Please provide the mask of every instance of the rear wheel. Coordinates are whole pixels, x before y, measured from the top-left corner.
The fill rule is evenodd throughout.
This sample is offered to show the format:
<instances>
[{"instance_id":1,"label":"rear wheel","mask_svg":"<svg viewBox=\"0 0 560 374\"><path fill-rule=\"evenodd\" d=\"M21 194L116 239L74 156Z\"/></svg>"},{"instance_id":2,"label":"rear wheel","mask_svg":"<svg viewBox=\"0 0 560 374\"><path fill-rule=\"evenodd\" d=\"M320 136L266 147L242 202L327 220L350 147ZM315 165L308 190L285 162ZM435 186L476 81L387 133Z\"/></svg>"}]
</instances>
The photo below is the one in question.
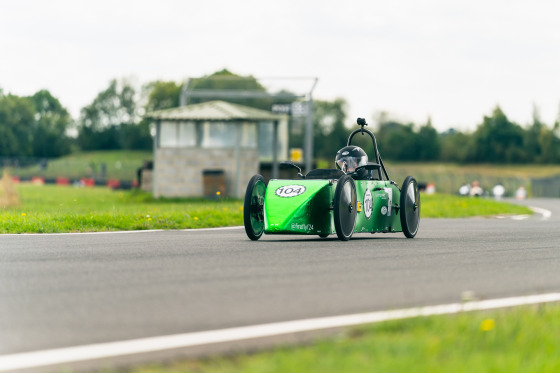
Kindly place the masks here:
<instances>
[{"instance_id":1,"label":"rear wheel","mask_svg":"<svg viewBox=\"0 0 560 374\"><path fill-rule=\"evenodd\" d=\"M251 179L248 184L245 196L244 205L244 225L247 236L252 240L258 240L262 235L264 231L264 199L266 188L264 178L260 175L256 174Z\"/></svg>"},{"instance_id":2,"label":"rear wheel","mask_svg":"<svg viewBox=\"0 0 560 374\"><path fill-rule=\"evenodd\" d=\"M336 232L339 239L345 241L349 240L354 231L357 211L356 212L357 200L356 190L354 180L350 177L344 174L338 181L335 192L333 204L334 222Z\"/></svg>"},{"instance_id":3,"label":"rear wheel","mask_svg":"<svg viewBox=\"0 0 560 374\"><path fill-rule=\"evenodd\" d=\"M420 218L420 195L417 182L413 177L407 176L401 188L400 205L400 214L401 224L404 235L408 238L414 238L418 231Z\"/></svg>"}]
</instances>

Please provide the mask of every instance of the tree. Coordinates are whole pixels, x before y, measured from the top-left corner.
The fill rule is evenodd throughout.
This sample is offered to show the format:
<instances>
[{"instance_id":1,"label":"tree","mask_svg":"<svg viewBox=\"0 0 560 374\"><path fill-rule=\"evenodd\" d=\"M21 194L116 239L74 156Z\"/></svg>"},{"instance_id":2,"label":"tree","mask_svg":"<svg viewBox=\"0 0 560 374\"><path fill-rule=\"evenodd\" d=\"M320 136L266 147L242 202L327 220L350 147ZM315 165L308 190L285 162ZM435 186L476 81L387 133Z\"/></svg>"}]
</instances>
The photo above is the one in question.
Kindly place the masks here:
<instances>
[{"instance_id":1,"label":"tree","mask_svg":"<svg viewBox=\"0 0 560 374\"><path fill-rule=\"evenodd\" d=\"M35 123L35 111L32 102L27 98L17 96L9 94L0 96L0 156L20 156L29 157L33 156L33 143Z\"/></svg>"},{"instance_id":2,"label":"tree","mask_svg":"<svg viewBox=\"0 0 560 374\"><path fill-rule=\"evenodd\" d=\"M102 149L151 149L152 140L148 130L146 130L147 124L138 127L140 118L137 112L136 99L136 92L131 83L126 80L118 81L114 78L109 84L108 88L98 94L92 103L82 109L78 127L78 143L83 150Z\"/></svg>"},{"instance_id":3,"label":"tree","mask_svg":"<svg viewBox=\"0 0 560 374\"><path fill-rule=\"evenodd\" d=\"M480 124L473 134L472 139L472 146L470 149L469 160L475 162L511 163L523 161L525 157L523 149L523 129L517 124L510 122L498 105L490 117L484 116L483 124Z\"/></svg>"},{"instance_id":4,"label":"tree","mask_svg":"<svg viewBox=\"0 0 560 374\"><path fill-rule=\"evenodd\" d=\"M447 162L454 162L463 163L467 161L468 157L468 149L470 141L470 134L466 134L452 128L441 134L439 138L441 146L440 151L439 160Z\"/></svg>"},{"instance_id":5,"label":"tree","mask_svg":"<svg viewBox=\"0 0 560 374\"><path fill-rule=\"evenodd\" d=\"M92 103L81 110L80 126L87 127L95 131L102 130L112 126L117 126L123 123L134 123L138 118L136 114L136 106L134 98L135 94L135 90L129 82L123 79L119 84L115 78L110 83L108 88L98 94Z\"/></svg>"},{"instance_id":6,"label":"tree","mask_svg":"<svg viewBox=\"0 0 560 374\"><path fill-rule=\"evenodd\" d=\"M155 81L149 83L143 87L144 92L147 92L148 99L145 108L145 112L151 112L157 110L179 107L179 102L182 86L172 81Z\"/></svg>"},{"instance_id":7,"label":"tree","mask_svg":"<svg viewBox=\"0 0 560 374\"><path fill-rule=\"evenodd\" d=\"M314 101L314 125L314 139L315 157L325 159L333 162L337 151L345 145L350 131L345 127L347 102L343 99L339 98L332 101Z\"/></svg>"},{"instance_id":8,"label":"tree","mask_svg":"<svg viewBox=\"0 0 560 374\"><path fill-rule=\"evenodd\" d=\"M383 158L401 161L414 161L419 159L420 149L418 134L415 132L413 123L403 124L389 119L385 113L382 113L379 118L377 137L378 148Z\"/></svg>"},{"instance_id":9,"label":"tree","mask_svg":"<svg viewBox=\"0 0 560 374\"><path fill-rule=\"evenodd\" d=\"M33 102L35 110L35 121L33 139L33 155L36 157L56 157L70 153L70 141L66 133L71 120L70 116L67 110L60 104L59 100L52 96L50 92L46 90L41 90L29 98Z\"/></svg>"},{"instance_id":10,"label":"tree","mask_svg":"<svg viewBox=\"0 0 560 374\"><path fill-rule=\"evenodd\" d=\"M418 159L424 161L434 161L439 159L440 151L440 145L438 132L434 128L431 123L431 119L429 118L427 123L419 129L417 138L418 148Z\"/></svg>"},{"instance_id":11,"label":"tree","mask_svg":"<svg viewBox=\"0 0 560 374\"><path fill-rule=\"evenodd\" d=\"M542 127L539 135L538 140L539 146L541 150L541 154L536 161L543 163L555 163L560 162L560 139L556 136L555 131L558 127L558 123L556 123L554 129L552 130L546 126Z\"/></svg>"}]
</instances>

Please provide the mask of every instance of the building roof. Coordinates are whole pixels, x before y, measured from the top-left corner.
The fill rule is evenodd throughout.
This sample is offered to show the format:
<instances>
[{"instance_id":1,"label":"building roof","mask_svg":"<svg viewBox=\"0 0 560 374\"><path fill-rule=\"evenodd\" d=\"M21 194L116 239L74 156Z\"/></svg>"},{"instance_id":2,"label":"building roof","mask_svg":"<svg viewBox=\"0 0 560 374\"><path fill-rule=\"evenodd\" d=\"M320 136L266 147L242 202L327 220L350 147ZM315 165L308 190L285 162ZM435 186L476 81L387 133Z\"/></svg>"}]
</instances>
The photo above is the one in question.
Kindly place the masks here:
<instances>
[{"instance_id":1,"label":"building roof","mask_svg":"<svg viewBox=\"0 0 560 374\"><path fill-rule=\"evenodd\" d=\"M200 120L215 121L238 120L250 120L254 121L269 120L279 120L284 117L267 111L241 105L217 100L168 109L151 112L146 114L147 118L158 120L184 120L189 121Z\"/></svg>"}]
</instances>

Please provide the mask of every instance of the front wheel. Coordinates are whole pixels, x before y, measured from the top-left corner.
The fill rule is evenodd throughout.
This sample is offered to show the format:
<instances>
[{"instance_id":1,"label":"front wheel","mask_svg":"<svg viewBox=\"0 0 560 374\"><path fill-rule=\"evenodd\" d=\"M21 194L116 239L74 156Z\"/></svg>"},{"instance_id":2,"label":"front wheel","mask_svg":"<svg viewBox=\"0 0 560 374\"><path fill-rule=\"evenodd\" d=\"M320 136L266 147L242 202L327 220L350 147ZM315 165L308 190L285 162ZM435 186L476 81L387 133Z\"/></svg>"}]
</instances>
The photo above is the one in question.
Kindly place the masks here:
<instances>
[{"instance_id":1,"label":"front wheel","mask_svg":"<svg viewBox=\"0 0 560 374\"><path fill-rule=\"evenodd\" d=\"M339 239L343 241L348 241L353 234L356 220L357 209L357 196L354 181L350 176L344 174L338 181L335 191L333 205L334 223L336 232Z\"/></svg>"},{"instance_id":2,"label":"front wheel","mask_svg":"<svg viewBox=\"0 0 560 374\"><path fill-rule=\"evenodd\" d=\"M400 205L400 217L403 233L408 238L414 238L418 231L420 218L420 195L417 182L413 177L407 176L401 188Z\"/></svg>"},{"instance_id":3,"label":"front wheel","mask_svg":"<svg viewBox=\"0 0 560 374\"><path fill-rule=\"evenodd\" d=\"M261 175L257 174L250 179L246 191L244 203L244 209L243 213L244 217L244 225L247 236L252 240L258 240L262 235L264 231L264 199L266 188L264 179Z\"/></svg>"}]
</instances>

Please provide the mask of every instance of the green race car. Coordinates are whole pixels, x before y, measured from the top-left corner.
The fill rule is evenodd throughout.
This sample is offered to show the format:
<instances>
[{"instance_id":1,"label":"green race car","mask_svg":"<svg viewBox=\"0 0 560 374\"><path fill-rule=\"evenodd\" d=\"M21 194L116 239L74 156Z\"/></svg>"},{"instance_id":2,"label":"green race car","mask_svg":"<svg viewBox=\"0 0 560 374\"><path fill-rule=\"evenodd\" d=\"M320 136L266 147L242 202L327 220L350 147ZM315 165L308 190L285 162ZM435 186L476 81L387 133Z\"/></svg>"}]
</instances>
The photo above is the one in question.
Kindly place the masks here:
<instances>
[{"instance_id":1,"label":"green race car","mask_svg":"<svg viewBox=\"0 0 560 374\"><path fill-rule=\"evenodd\" d=\"M282 165L297 168L300 179L271 179L267 186L263 177L258 174L252 177L247 186L244 204L244 224L246 233L251 240L257 240L264 234L292 234L315 235L325 238L332 234L336 234L340 240L348 241L354 233L380 233L403 232L407 238L413 238L418 232L420 217L420 196L417 182L413 177L407 176L400 189L396 183L390 180L377 148L375 136L363 126L367 126L364 118L358 118L358 125L362 127L353 131L348 138L347 146L338 151L336 158L336 169L314 169L303 176L298 166L290 162L283 162ZM376 162L369 162L366 153L359 147L351 145L353 137L358 133L370 135L373 145Z\"/></svg>"}]
</instances>

